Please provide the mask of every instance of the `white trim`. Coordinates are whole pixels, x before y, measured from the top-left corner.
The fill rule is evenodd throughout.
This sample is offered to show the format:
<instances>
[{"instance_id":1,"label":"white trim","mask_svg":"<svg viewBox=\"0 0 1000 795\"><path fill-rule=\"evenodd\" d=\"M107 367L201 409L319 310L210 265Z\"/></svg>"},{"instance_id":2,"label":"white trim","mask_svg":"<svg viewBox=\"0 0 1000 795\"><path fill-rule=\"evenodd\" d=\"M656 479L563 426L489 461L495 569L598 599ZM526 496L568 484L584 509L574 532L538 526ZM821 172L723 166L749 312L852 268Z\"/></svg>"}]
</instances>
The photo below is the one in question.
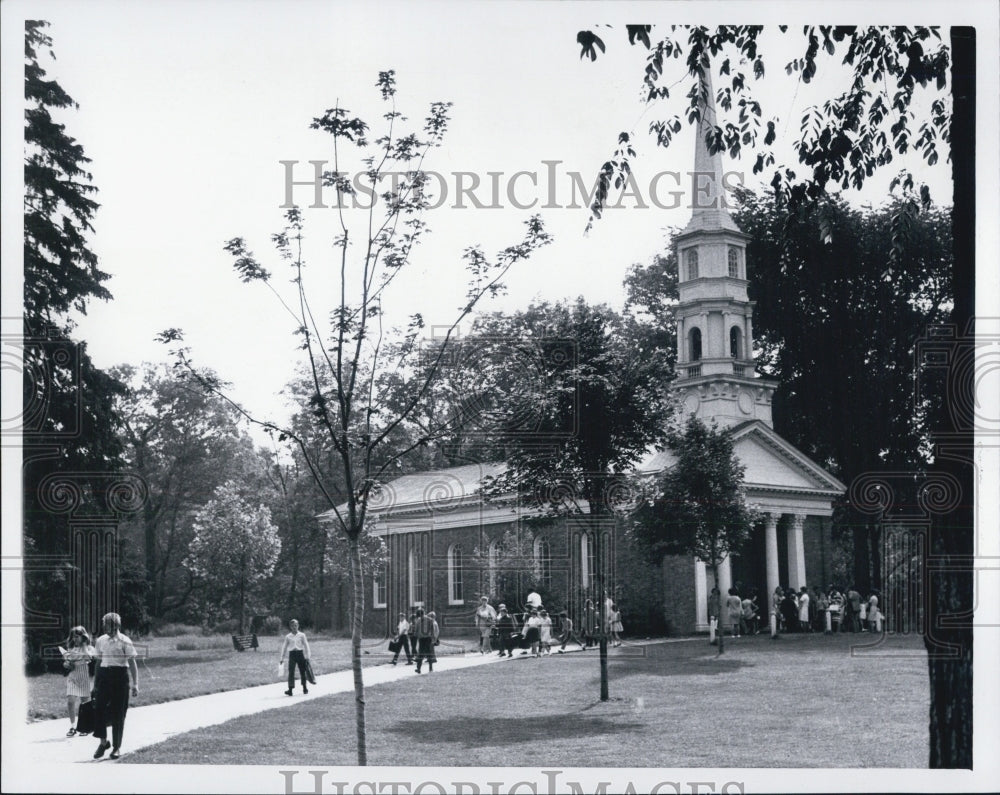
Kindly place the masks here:
<instances>
[{"instance_id":1,"label":"white trim","mask_svg":"<svg viewBox=\"0 0 1000 795\"><path fill-rule=\"evenodd\" d=\"M373 588L372 605L373 609L385 609L387 606L387 602L383 601L379 602L379 582L380 578L385 578L388 574L388 565L385 565L380 575L374 575L372 580ZM386 599L388 592L388 584L386 581Z\"/></svg>"},{"instance_id":2,"label":"white trim","mask_svg":"<svg viewBox=\"0 0 1000 795\"><path fill-rule=\"evenodd\" d=\"M414 607L424 607L424 600L416 600L416 575L419 568L416 564L416 551L411 547L408 554L408 580L407 584L409 601L410 605Z\"/></svg>"},{"instance_id":3,"label":"white trim","mask_svg":"<svg viewBox=\"0 0 1000 795\"><path fill-rule=\"evenodd\" d=\"M455 574L456 570L455 561L455 553L457 548L459 556L459 570L462 575L462 579L460 583L464 592L464 569L462 566L461 553L461 545L451 544L447 551L447 572L448 602L449 606L460 605L464 605L464 593L463 598L454 599L455 583Z\"/></svg>"}]
</instances>

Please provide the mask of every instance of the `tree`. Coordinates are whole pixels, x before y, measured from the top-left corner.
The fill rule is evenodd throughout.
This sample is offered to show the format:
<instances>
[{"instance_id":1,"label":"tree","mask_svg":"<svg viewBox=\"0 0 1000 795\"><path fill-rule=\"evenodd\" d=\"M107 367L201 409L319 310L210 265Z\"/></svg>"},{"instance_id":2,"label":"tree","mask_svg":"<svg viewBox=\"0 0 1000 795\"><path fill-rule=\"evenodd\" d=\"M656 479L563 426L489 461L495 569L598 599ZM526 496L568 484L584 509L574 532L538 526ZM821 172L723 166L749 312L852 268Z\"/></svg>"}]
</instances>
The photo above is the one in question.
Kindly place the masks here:
<instances>
[{"instance_id":1,"label":"tree","mask_svg":"<svg viewBox=\"0 0 1000 795\"><path fill-rule=\"evenodd\" d=\"M645 103L669 100L674 84L666 86L665 70L671 60L684 59L688 124L698 124L709 90L711 73L717 71L720 84L715 100L726 114L736 113L736 120L713 126L705 138L711 152L726 151L735 160L745 148L756 152L753 174L774 167L771 184L781 202L794 209L808 209L831 186L860 188L876 170L913 149L931 166L939 159L938 146L950 144L950 114L945 97L932 98L930 117L915 130L916 118L911 108L918 88L940 92L947 84L950 54L936 27L804 26L802 34L806 43L801 56L784 65L786 73L808 84L820 69L840 68L822 63L839 55L850 70L850 88L822 105L805 109L794 148L805 175L797 174L790 165L776 164L772 148L782 126L777 116L767 117L751 86L765 76L766 31L763 26L673 26L651 38L653 25L627 25L628 42L650 51L642 78ZM621 132L615 155L602 166L592 206L591 222L601 216L611 188L622 189L629 176L635 152L630 132ZM683 125L679 114L650 121L649 130L659 146L668 147ZM915 186L911 175L903 171L896 177L910 198L907 212L917 205L931 202L927 185ZM604 41L590 30L577 33L582 55L596 61L598 51L605 52ZM777 26L784 35L788 26Z\"/></svg>"},{"instance_id":2,"label":"tree","mask_svg":"<svg viewBox=\"0 0 1000 795\"><path fill-rule=\"evenodd\" d=\"M240 634L246 630L246 603L255 597L264 579L270 576L281 549L281 543L267 507L262 504L255 506L243 495L235 482L229 481L216 489L212 498L194 516L194 533L184 565L190 570L199 587L207 617L220 608L227 608L239 617Z\"/></svg>"},{"instance_id":3,"label":"tree","mask_svg":"<svg viewBox=\"0 0 1000 795\"><path fill-rule=\"evenodd\" d=\"M818 199L814 213L789 218L773 197L739 189L734 216L741 229L751 236L748 246L749 295L755 302L754 328L758 370L779 383L774 399L775 430L847 483L867 472L889 469L925 474L929 463L933 393L914 400L912 385L918 373L917 346L929 327L945 323L952 304L951 212L933 205L910 222L897 252L896 265L890 263L901 203L898 199L878 209L853 209L841 198ZM676 302L676 260L658 258L648 266L633 269L626 281L627 300L648 317L662 338L673 345L674 333L670 309ZM835 527L851 534L857 580L860 588L879 587L879 524L846 504L836 515ZM850 435L840 432L845 426L855 429Z\"/></svg>"},{"instance_id":4,"label":"tree","mask_svg":"<svg viewBox=\"0 0 1000 795\"><path fill-rule=\"evenodd\" d=\"M729 431L709 427L696 417L690 416L682 430L673 429L668 438L668 446L676 458L674 464L660 475L653 495L641 504L633 516L633 534L646 549L652 563L661 563L666 554L693 554L712 568L716 585L720 582L719 567L729 554L739 552L748 538L756 514L748 508L743 490L743 467L735 456ZM724 653L723 631L718 634L718 654Z\"/></svg>"},{"instance_id":5,"label":"tree","mask_svg":"<svg viewBox=\"0 0 1000 795\"><path fill-rule=\"evenodd\" d=\"M802 179L789 167L776 169L771 185L790 210L808 210L830 184L860 187L869 176L912 148L931 165L938 159L938 142L948 147L953 179L954 303L950 317L955 342L949 373L938 385L948 388L931 420L932 439L939 448L931 473L953 481L962 494L973 495L972 454L973 406L976 400L973 369L963 365L974 335L975 211L975 135L976 29L956 26L950 29L950 48L943 43L936 28L871 28L805 26L805 54L786 65L786 71L807 83L818 72L820 48L831 58L840 51L853 76L849 90L806 112L796 146L799 162L809 170ZM930 733L930 766L937 768L972 768L972 648L974 524L971 498L952 502L933 516L932 531L936 570L928 589L928 614L938 630L933 638L925 636L931 694ZM660 84L666 59L684 55L688 76L692 77L688 120L698 121L706 89L705 72L715 59L720 75L730 81L718 93L721 108L739 107L739 124L715 128L707 138L714 151L725 148L734 156L745 145L756 149L755 174L775 164L772 153L758 144L763 116L761 105L748 94L746 76L733 70L732 50L752 65L755 79L764 74L764 62L758 51L759 27L689 28L687 46L669 36L652 45L649 25L633 25L626 28L631 42L643 44L651 51L644 74L647 100L669 96L669 88ZM623 186L633 152L629 134L622 133L616 155L603 166L592 212L598 218L612 183ZM930 203L930 191L920 185L918 202L912 176L901 172L893 183L902 186L906 200L900 221ZM914 115L910 108L917 91L931 84L939 95L931 100L930 118L913 134ZM659 144L667 145L682 126L677 117L653 122L650 127ZM583 55L594 60L606 45L589 30L577 34ZM771 146L781 125L769 120L762 145ZM952 105L941 93L951 77Z\"/></svg>"},{"instance_id":6,"label":"tree","mask_svg":"<svg viewBox=\"0 0 1000 795\"><path fill-rule=\"evenodd\" d=\"M117 518L114 495L121 451L112 401L124 388L117 380L93 366L84 344L73 340L70 311L85 312L88 300L112 298L105 285L109 275L101 271L87 241L97 206L84 151L51 113L76 108L74 101L40 64L40 52L51 49L52 41L44 31L47 22L31 20L25 22L24 233L23 402L22 426L24 542L25 558L39 557L50 562L25 573L26 641L32 655L46 637L47 620L55 616L56 625L49 639L66 634L63 624L91 620L86 614L67 616L68 590L75 581L80 588L85 575L66 559L72 530L70 512L58 510L69 497L73 516L101 517L113 526Z\"/></svg>"},{"instance_id":7,"label":"tree","mask_svg":"<svg viewBox=\"0 0 1000 795\"><path fill-rule=\"evenodd\" d=\"M602 305L590 306L580 299L572 303L540 302L517 314L485 316L477 325L476 333L513 359L512 351L529 351L520 359L535 362L532 367L506 368L499 383L503 391L484 402L494 410L492 430L497 459L507 462L506 471L484 483L484 491L495 496L518 492L524 502L549 515L584 515L599 539L598 528L617 515L623 474L662 438L669 362L641 324ZM597 543L595 596L600 600L609 583L604 582L610 552ZM603 633L600 642L601 700L608 700L607 639ZM491 376L478 369L480 382L489 387Z\"/></svg>"},{"instance_id":8,"label":"tree","mask_svg":"<svg viewBox=\"0 0 1000 795\"><path fill-rule=\"evenodd\" d=\"M139 530L148 585L147 608L156 619L187 610L195 586L190 570L181 565L192 537L192 517L216 488L228 480L246 481L263 468L249 438L239 430L237 414L228 403L171 372L167 366L144 365L139 368L124 366L114 369L114 375L129 386L128 394L120 397L114 407L121 420L127 465L147 484L147 499L137 517L126 528Z\"/></svg>"},{"instance_id":9,"label":"tree","mask_svg":"<svg viewBox=\"0 0 1000 795\"><path fill-rule=\"evenodd\" d=\"M239 408L250 420L273 432L279 441L293 441L322 494L335 529L347 537L352 587L352 648L358 764L367 765L364 682L361 662L364 597L362 547L369 497L383 476L411 452L436 439L440 429L431 428L405 446L385 454L388 444L432 385L450 339L481 300L500 291L505 273L550 239L537 216L527 221L525 239L504 249L493 262L476 246L464 252L470 282L464 301L427 367L415 368L423 319L414 315L392 360L383 347L382 300L427 229L422 217L429 204L424 158L442 141L448 122L448 103L433 103L421 133L400 131L406 119L396 108L395 73L381 71L376 84L387 108L383 132L370 144L368 123L338 105L313 120L312 127L333 136L333 170L324 174L323 185L333 189L339 233L334 242L337 293L328 328L319 325L304 279L303 214L296 206L286 212L287 228L272 237L282 259L292 270L295 295L291 303L285 303L272 283L271 273L258 262L243 238L234 238L226 245L242 282L261 282L274 291L294 320L312 384L306 407L315 434L322 437L330 457L315 458L309 441L291 428L256 418ZM402 405L388 406L376 388L381 374L391 370L412 378L409 397ZM208 390L225 396L221 383L196 369L186 347L174 347L178 362ZM347 175L347 148L360 149L363 169L351 180ZM170 328L160 335L164 344L182 343L182 332ZM360 212L360 237L356 244L348 220L356 217Z\"/></svg>"}]
</instances>

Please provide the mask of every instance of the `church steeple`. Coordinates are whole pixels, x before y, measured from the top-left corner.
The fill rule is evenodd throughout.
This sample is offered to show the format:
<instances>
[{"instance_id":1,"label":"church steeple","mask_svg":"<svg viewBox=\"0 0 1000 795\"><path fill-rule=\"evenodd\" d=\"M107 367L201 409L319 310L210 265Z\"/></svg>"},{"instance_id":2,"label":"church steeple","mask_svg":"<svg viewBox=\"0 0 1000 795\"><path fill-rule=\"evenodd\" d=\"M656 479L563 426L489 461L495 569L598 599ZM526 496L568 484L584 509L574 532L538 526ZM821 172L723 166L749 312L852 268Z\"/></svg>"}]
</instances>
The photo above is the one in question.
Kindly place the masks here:
<instances>
[{"instance_id":1,"label":"church steeple","mask_svg":"<svg viewBox=\"0 0 1000 795\"><path fill-rule=\"evenodd\" d=\"M713 152L707 141L714 136L717 125L710 71L706 68L702 84L701 115L695 142L694 169L691 175L691 220L675 240L678 269L679 302L674 311L677 327L677 376L673 388L679 393L683 411L723 425L732 425L756 418L771 427L771 398L777 384L757 377L754 364L752 322L753 304L747 295L746 247L749 237L740 230L727 209L722 152Z\"/></svg>"},{"instance_id":2,"label":"church steeple","mask_svg":"<svg viewBox=\"0 0 1000 795\"><path fill-rule=\"evenodd\" d=\"M691 198L692 217L683 232L726 230L739 233L739 228L728 212L721 150L712 152L706 140L714 138L714 130L718 125L714 106L713 91L710 72L706 70L704 74L701 117L698 126L695 143L694 170L691 174L692 193Z\"/></svg>"}]
</instances>

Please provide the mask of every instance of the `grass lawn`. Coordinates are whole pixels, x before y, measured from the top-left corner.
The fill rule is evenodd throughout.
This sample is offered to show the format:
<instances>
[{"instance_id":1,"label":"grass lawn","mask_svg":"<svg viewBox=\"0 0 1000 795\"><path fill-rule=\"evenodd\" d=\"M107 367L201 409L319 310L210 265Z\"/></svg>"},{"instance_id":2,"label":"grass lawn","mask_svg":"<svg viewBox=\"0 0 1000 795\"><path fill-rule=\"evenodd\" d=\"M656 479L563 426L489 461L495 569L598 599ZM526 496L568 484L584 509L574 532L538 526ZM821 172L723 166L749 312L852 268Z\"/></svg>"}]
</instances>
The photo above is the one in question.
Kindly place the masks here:
<instances>
[{"instance_id":1,"label":"grass lawn","mask_svg":"<svg viewBox=\"0 0 1000 795\"><path fill-rule=\"evenodd\" d=\"M434 672L367 690L368 759L370 765L652 767L927 767L928 686L924 651L919 637L892 638L853 655L850 644L868 642L868 636L786 636L775 642L763 636L728 641L722 658L704 640L612 649L610 663L611 701L599 702L598 660L594 651L537 659L527 657L454 672ZM182 764L352 765L356 762L353 693L343 693L268 712L265 720L253 715L193 732L124 757L126 762Z\"/></svg>"},{"instance_id":2,"label":"grass lawn","mask_svg":"<svg viewBox=\"0 0 1000 795\"><path fill-rule=\"evenodd\" d=\"M137 639L135 643L139 657L140 696L132 701L135 706L166 702L178 699L276 682L276 668L283 637L260 636L258 651L234 652L230 636L192 636ZM65 676L52 673L27 678L29 720L62 718L66 716ZM318 675L350 668L350 639L309 635L314 673ZM385 641L365 640L364 665L385 663ZM443 642L438 653L443 655L463 648L459 640L455 646ZM476 644L470 639L464 646L470 648Z\"/></svg>"}]
</instances>

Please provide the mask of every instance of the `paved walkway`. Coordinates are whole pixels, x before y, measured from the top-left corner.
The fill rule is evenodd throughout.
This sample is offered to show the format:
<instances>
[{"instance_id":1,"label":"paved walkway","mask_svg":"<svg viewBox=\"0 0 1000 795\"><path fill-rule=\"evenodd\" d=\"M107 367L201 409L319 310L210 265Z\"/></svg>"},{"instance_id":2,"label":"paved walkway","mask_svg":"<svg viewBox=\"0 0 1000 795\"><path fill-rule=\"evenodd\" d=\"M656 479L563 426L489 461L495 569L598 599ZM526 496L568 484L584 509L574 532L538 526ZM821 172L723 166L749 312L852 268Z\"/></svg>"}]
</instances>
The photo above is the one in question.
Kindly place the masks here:
<instances>
[{"instance_id":1,"label":"paved walkway","mask_svg":"<svg viewBox=\"0 0 1000 795\"><path fill-rule=\"evenodd\" d=\"M307 695L297 689L292 697L285 696L282 682L183 699L155 705L130 707L126 723L122 755L162 742L174 736L200 728L219 724L234 718L273 709L290 708L305 701L353 690L353 672L349 669L319 676ZM67 738L68 720L54 719L24 725L23 732L25 762L60 764L94 761L92 755L98 743L92 736ZM482 655L475 651L461 655L440 656L431 676L438 676L453 670L502 662L497 654ZM394 666L387 664L364 667L365 688L415 677L414 667L401 664ZM516 654L512 661L532 658Z\"/></svg>"}]
</instances>

